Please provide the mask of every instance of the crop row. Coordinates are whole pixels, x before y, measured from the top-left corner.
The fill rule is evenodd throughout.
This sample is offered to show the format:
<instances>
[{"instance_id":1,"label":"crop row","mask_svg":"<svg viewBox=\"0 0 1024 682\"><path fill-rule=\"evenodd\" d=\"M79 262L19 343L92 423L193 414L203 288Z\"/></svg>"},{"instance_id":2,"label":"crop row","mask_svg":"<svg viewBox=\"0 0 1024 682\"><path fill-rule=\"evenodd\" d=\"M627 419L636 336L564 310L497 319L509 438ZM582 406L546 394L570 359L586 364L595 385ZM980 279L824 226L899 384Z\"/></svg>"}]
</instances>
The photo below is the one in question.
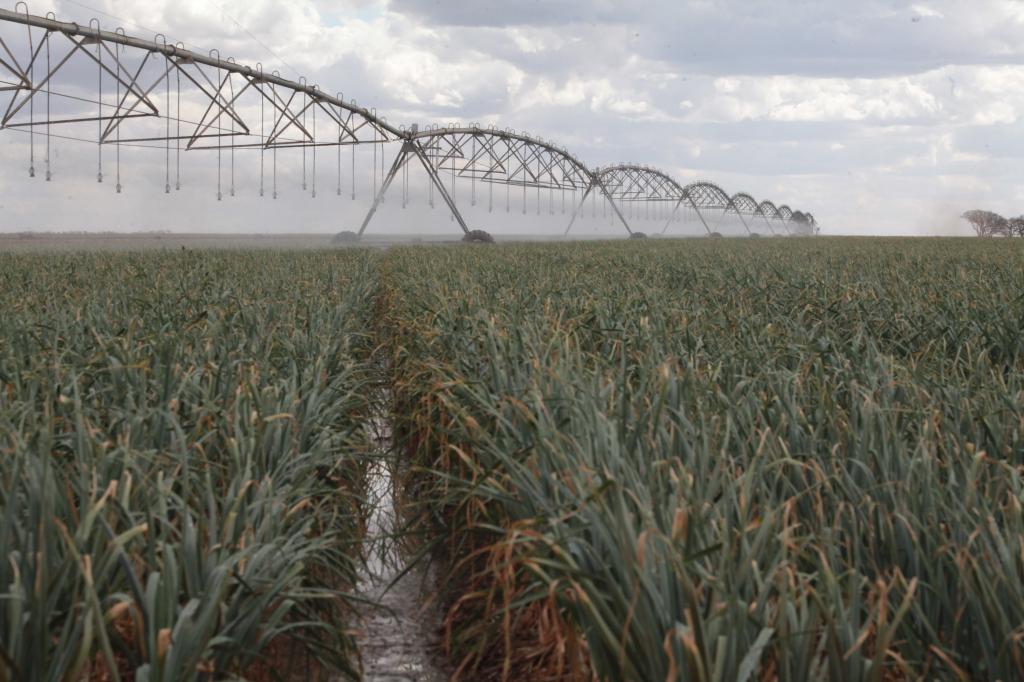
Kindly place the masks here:
<instances>
[{"instance_id":1,"label":"crop row","mask_svg":"<svg viewBox=\"0 0 1024 682\"><path fill-rule=\"evenodd\" d=\"M366 362L377 272L373 258L357 253L173 252L141 254L0 255L0 633L0 680L130 679L156 681L229 678L272 679L274 672L331 670L358 675L345 594L357 579L362 432L372 380Z\"/></svg>"},{"instance_id":2,"label":"crop row","mask_svg":"<svg viewBox=\"0 0 1024 682\"><path fill-rule=\"evenodd\" d=\"M464 679L752 680L1019 679L1024 675L1024 255L1017 245L960 241L790 240L767 243L731 241L504 247L489 249L392 249L382 270L382 330L394 383L396 432L413 467L406 490L449 568L446 641Z\"/></svg>"}]
</instances>

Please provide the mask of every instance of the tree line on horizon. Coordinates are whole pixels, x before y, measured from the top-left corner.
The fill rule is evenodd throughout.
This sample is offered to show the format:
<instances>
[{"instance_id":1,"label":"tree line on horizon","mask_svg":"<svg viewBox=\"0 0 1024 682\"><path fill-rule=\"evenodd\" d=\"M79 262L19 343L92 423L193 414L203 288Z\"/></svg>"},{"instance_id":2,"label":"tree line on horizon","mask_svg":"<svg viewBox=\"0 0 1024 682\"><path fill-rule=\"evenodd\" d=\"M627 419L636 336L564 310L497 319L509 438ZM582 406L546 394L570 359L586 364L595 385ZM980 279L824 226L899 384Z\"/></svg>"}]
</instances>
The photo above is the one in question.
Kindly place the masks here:
<instances>
[{"instance_id":1,"label":"tree line on horizon","mask_svg":"<svg viewBox=\"0 0 1024 682\"><path fill-rule=\"evenodd\" d=\"M1009 237L1017 236L1024 237L1024 215L1013 218L1006 218L994 212L983 210L971 210L963 214L962 218L970 223L978 237L994 237L998 236Z\"/></svg>"}]
</instances>

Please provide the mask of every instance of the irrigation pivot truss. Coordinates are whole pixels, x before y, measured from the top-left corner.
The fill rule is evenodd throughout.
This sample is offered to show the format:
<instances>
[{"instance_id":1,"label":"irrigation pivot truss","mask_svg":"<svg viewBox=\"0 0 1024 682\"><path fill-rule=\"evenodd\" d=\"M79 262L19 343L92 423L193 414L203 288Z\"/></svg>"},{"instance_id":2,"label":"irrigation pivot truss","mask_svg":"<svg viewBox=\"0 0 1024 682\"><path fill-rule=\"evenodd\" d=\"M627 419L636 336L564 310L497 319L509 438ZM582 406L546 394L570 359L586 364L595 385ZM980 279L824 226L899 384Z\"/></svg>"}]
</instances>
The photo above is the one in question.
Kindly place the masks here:
<instances>
[{"instance_id":1,"label":"irrigation pivot truss","mask_svg":"<svg viewBox=\"0 0 1024 682\"><path fill-rule=\"evenodd\" d=\"M86 26L31 14L23 1L13 11L0 9L0 93L10 93L6 107L0 101L0 128L27 133L29 141L28 173L35 178L40 162L46 181L52 180L52 139L78 140L96 146L96 178L101 184L113 174L115 192L121 193L122 148L147 148L162 151L165 193L181 190L182 152L206 152L217 157L217 200L235 195L236 163L252 170L258 155L259 195L278 198L278 151L298 149L302 157L302 188L316 197L319 185L331 184L337 195L356 197L356 146L373 145L373 201L357 234L363 235L392 184L401 176L403 208L408 200L408 168L418 164L428 177L429 202L442 201L465 234L472 232L459 207L456 186L468 191L470 205L504 206L510 213L512 193L522 194L524 215L528 195L536 198L536 212L555 213L556 203L564 213L568 194L573 212L565 234L569 233L590 197L600 196L628 233L634 234L630 221L640 211L666 218L664 233L681 214L697 218L709 234L726 216L735 215L749 234L752 221L763 222L772 233L815 233L817 226L813 215L740 194L730 196L712 182L681 184L662 171L631 163L592 169L565 148L543 139L510 129L472 125L395 126L377 112L339 94L330 94L301 78L297 81L222 57L216 49L202 55L158 35L151 41L130 36L122 29L104 30L95 18ZM317 155L328 155L333 172L328 181L318 177ZM389 171L385 171L385 150L399 146Z\"/></svg>"}]
</instances>

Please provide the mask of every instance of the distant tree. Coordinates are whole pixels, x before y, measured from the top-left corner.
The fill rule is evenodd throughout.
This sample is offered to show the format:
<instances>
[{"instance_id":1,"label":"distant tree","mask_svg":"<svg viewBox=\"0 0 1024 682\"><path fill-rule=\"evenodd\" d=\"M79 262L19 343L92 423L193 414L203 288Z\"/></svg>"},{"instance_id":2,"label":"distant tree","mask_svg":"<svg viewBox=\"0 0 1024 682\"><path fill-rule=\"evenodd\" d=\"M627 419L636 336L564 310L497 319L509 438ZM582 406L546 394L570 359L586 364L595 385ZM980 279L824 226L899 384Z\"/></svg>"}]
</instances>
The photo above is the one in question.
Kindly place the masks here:
<instances>
[{"instance_id":1,"label":"distant tree","mask_svg":"<svg viewBox=\"0 0 1024 682\"><path fill-rule=\"evenodd\" d=\"M978 237L1007 236L1010 234L1010 221L1003 217L990 211L980 210L971 210L963 214L962 217L969 222L976 233Z\"/></svg>"},{"instance_id":2,"label":"distant tree","mask_svg":"<svg viewBox=\"0 0 1024 682\"><path fill-rule=\"evenodd\" d=\"M1024 237L1024 215L1008 219L1008 230L1011 236Z\"/></svg>"}]
</instances>

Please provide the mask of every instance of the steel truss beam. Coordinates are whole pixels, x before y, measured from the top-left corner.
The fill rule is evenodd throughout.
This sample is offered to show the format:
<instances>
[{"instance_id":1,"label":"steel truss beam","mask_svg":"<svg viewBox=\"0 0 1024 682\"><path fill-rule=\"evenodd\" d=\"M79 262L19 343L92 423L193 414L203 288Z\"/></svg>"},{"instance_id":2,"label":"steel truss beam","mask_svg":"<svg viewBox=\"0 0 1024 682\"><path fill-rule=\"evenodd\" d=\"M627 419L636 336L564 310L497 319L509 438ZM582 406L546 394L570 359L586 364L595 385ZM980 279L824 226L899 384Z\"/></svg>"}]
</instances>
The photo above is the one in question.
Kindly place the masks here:
<instances>
[{"instance_id":1,"label":"steel truss beam","mask_svg":"<svg viewBox=\"0 0 1024 682\"><path fill-rule=\"evenodd\" d=\"M470 231L457 205L454 189L456 180L471 185L471 205L476 205L477 183L488 186L489 210L493 210L493 184L522 188L525 214L527 190L536 190L538 215L544 189L549 193L549 212L554 213L554 192L561 192L564 213L566 192L583 192L565 231L569 234L587 198L598 191L630 234L634 233L621 207L636 202L657 202L674 206L662 232L666 232L682 206L692 208L710 234L707 211L735 212L749 233L748 217L760 216L774 233L773 224L815 232L814 215L765 202L758 204L747 194L730 197L715 184L702 182L682 186L665 173L643 166L624 164L592 170L564 148L543 139L509 129L455 125L425 129L398 127L352 100L327 94L302 79L295 81L223 58L215 49L205 56L163 39L146 40L126 35L123 30L107 31L95 19L87 26L0 9L0 22L25 26L26 46L16 44L11 36L0 35L0 92L12 93L0 119L0 128L26 129L30 136L30 175L34 176L35 131L45 126L47 174L49 180L51 127L95 123L95 138L64 136L97 144L157 147L166 153L166 191L170 192L171 151L216 150L218 159L218 199L220 195L220 158L225 149L231 153L231 195L234 191L234 149L259 149L260 153L260 193L263 197L264 151L299 147L303 154L303 189L306 185L306 148L313 150L313 191L316 195L316 149L325 146L338 147L338 191L341 195L340 146L402 144L358 232L364 233L394 179L415 157L427 172L431 188L437 190L464 232ZM55 97L67 105L54 117L50 102ZM69 90L61 93L59 76L74 79ZM97 180L103 179L103 152L99 150ZM83 66L96 77L82 77ZM183 85L186 96L184 114L182 104ZM274 172L276 198L276 154Z\"/></svg>"}]
</instances>

